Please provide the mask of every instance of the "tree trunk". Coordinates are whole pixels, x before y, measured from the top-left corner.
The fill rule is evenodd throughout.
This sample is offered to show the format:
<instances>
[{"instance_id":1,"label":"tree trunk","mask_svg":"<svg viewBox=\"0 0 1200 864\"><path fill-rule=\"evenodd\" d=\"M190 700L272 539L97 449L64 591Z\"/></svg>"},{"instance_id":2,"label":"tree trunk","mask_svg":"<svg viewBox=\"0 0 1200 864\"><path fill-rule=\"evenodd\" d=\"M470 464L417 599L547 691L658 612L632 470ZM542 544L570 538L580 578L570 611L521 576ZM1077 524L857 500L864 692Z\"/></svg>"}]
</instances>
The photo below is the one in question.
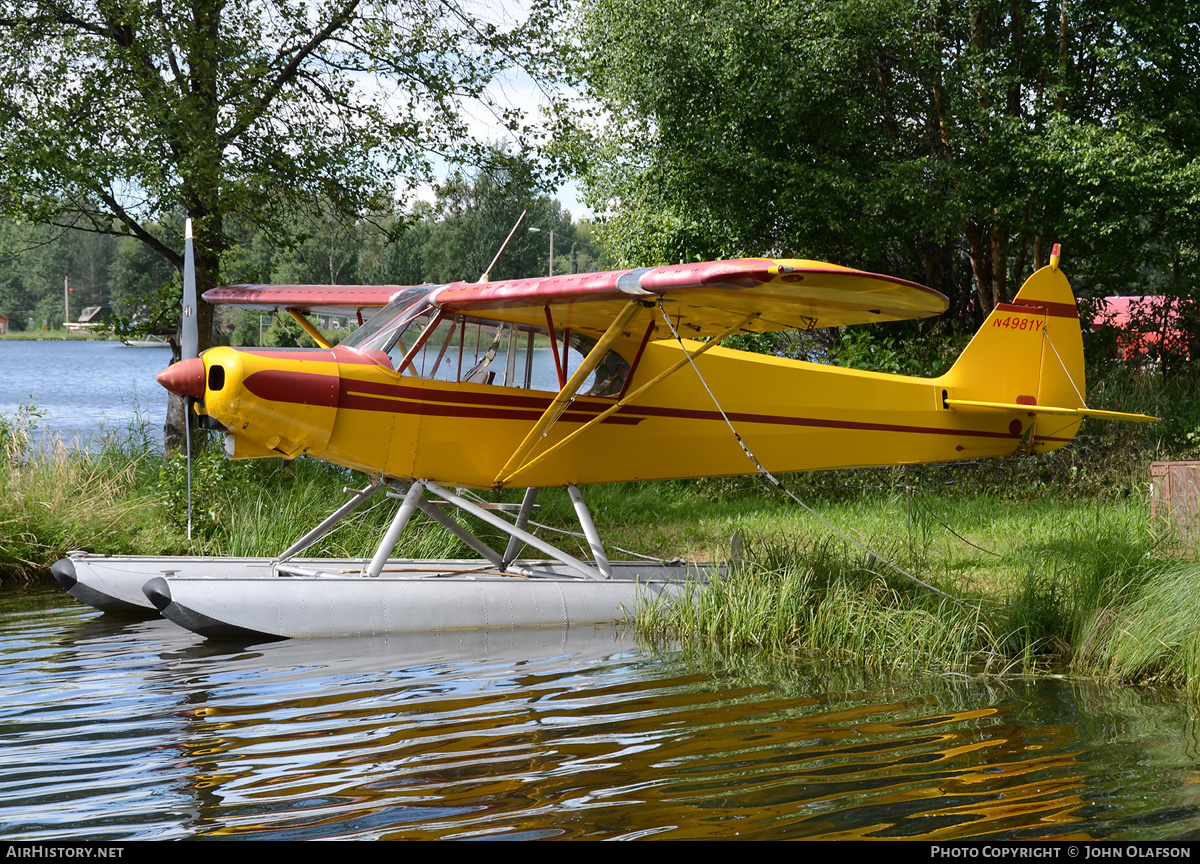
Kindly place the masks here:
<instances>
[{"instance_id":1,"label":"tree trunk","mask_svg":"<svg viewBox=\"0 0 1200 864\"><path fill-rule=\"evenodd\" d=\"M991 281L992 295L992 308L1007 301L1007 231L999 225L993 225L991 233L992 241L990 245L992 277Z\"/></svg>"},{"instance_id":2,"label":"tree trunk","mask_svg":"<svg viewBox=\"0 0 1200 864\"><path fill-rule=\"evenodd\" d=\"M994 307L994 300L991 281L992 275L988 245L988 240L975 223L968 221L965 230L969 245L969 254L981 316L986 317Z\"/></svg>"},{"instance_id":3,"label":"tree trunk","mask_svg":"<svg viewBox=\"0 0 1200 864\"><path fill-rule=\"evenodd\" d=\"M221 49L220 26L224 0L194 0L191 39L185 44L188 60L187 89L184 104L190 122L180 127L180 135L172 139L172 149L182 161L181 198L188 217L192 220L197 300L195 314L198 331L198 349L201 353L211 346L213 307L201 299L204 292L216 286L219 280L219 257L225 243L221 197L224 144L218 131L218 118L220 102L217 80ZM184 410L183 399L172 394L169 400L164 436L167 453L177 450L185 441L185 423L191 423L195 433L196 414Z\"/></svg>"},{"instance_id":4,"label":"tree trunk","mask_svg":"<svg viewBox=\"0 0 1200 864\"><path fill-rule=\"evenodd\" d=\"M164 458L184 447L186 443L186 431L184 425L186 416L184 398L173 393L168 393L168 401L164 431L165 447Z\"/></svg>"}]
</instances>

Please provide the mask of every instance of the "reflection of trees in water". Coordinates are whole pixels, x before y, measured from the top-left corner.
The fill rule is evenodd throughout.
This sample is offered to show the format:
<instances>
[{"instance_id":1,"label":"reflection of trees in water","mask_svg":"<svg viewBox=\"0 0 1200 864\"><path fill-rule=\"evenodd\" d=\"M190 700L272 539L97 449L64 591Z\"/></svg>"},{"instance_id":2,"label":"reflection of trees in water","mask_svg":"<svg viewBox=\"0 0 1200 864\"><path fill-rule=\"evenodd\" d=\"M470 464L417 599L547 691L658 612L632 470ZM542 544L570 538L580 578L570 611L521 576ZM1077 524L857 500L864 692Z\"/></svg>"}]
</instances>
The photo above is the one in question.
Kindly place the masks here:
<instances>
[{"instance_id":1,"label":"reflection of trees in water","mask_svg":"<svg viewBox=\"0 0 1200 864\"><path fill-rule=\"evenodd\" d=\"M207 823L226 833L262 836L378 836L438 838L472 836L843 838L1047 838L1098 832L1087 822L1098 814L1160 808L1143 783L1130 779L1125 766L1146 756L1141 734L1115 753L1107 737L1141 701L1117 706L1103 694L1056 681L1002 681L900 674L879 675L783 660L638 652L627 648L614 656L523 660L481 654L476 662L419 661L404 672L388 672L379 657L360 656L353 676L317 663L289 663L286 649L274 661L291 669L286 688L264 669L264 690L257 696L252 675L239 675L237 692L212 689L184 747L218 795L203 795ZM1119 801L1105 796L1105 786L1120 787Z\"/></svg>"}]
</instances>

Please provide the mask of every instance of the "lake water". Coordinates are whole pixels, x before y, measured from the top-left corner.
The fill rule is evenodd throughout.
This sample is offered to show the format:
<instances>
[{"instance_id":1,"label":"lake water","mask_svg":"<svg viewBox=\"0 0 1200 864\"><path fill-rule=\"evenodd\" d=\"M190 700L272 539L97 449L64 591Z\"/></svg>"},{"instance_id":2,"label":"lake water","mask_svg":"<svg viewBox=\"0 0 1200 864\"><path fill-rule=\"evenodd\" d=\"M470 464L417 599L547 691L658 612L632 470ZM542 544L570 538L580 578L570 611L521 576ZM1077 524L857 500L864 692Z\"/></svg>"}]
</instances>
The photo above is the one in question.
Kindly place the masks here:
<instances>
[{"instance_id":1,"label":"lake water","mask_svg":"<svg viewBox=\"0 0 1200 864\"><path fill-rule=\"evenodd\" d=\"M6 839L271 838L670 838L1155 839L1200 837L1200 736L1178 696L1059 680L996 680L930 676L873 676L793 662L707 658L643 646L616 630L512 632L397 639L294 641L248 647L206 642L164 621L124 623L79 606L54 588L0 593L0 835Z\"/></svg>"},{"instance_id":2,"label":"lake water","mask_svg":"<svg viewBox=\"0 0 1200 864\"><path fill-rule=\"evenodd\" d=\"M27 589L6 585L0 595L0 834L5 839L273 838L695 838L1150 839L1200 837L1200 729L1180 695L1061 680L995 680L927 675L867 675L831 665L710 656L642 644L616 629L486 633L364 640L295 641L246 646L207 642L164 621L126 622L81 606L50 583ZM136 419L160 429L165 399L153 380L168 354L105 343L0 343L0 412L11 413L29 398L49 412L44 425L70 435L107 427L120 430Z\"/></svg>"},{"instance_id":3,"label":"lake water","mask_svg":"<svg viewBox=\"0 0 1200 864\"><path fill-rule=\"evenodd\" d=\"M132 427L144 429L157 440L162 440L167 400L166 393L154 378L170 361L170 350L129 348L118 342L80 341L4 341L0 343L0 414L13 416L22 404L31 403L46 412L38 426L69 439L85 439L106 431L124 433Z\"/></svg>"}]
</instances>

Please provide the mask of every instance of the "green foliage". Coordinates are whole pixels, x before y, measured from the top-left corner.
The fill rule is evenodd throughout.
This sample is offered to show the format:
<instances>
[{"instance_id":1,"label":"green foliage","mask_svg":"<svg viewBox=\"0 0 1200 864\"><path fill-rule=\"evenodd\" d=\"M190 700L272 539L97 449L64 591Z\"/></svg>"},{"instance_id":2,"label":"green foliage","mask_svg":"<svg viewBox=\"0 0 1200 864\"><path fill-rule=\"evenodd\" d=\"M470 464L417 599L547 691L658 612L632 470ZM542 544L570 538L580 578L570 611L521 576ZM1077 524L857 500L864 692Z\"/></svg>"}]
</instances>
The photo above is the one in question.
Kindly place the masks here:
<instances>
[{"instance_id":1,"label":"green foliage","mask_svg":"<svg viewBox=\"0 0 1200 864\"><path fill-rule=\"evenodd\" d=\"M230 344L234 346L258 346L260 342L260 334L262 330L261 313L250 310L236 310L236 323L230 334Z\"/></svg>"},{"instance_id":2,"label":"green foliage","mask_svg":"<svg viewBox=\"0 0 1200 864\"><path fill-rule=\"evenodd\" d=\"M916 327L909 327L910 335L897 337L886 334L889 328L881 326L841 328L837 338L828 351L828 361L836 365L884 373L922 377L935 377L946 372L957 358L968 340L964 335L952 333L921 334Z\"/></svg>"},{"instance_id":3,"label":"green foliage","mask_svg":"<svg viewBox=\"0 0 1200 864\"><path fill-rule=\"evenodd\" d=\"M625 0L583 0L576 29L582 50L577 71L599 108L564 122L563 152L579 166L594 210L613 214L600 225L603 243L622 264L641 265L753 255L819 258L900 275L933 286L951 298L951 314L966 323L1010 296L1033 268L1047 262L1051 242L1063 241L1073 277L1085 293L1190 292L1200 276L1200 250L1195 242L1200 199L1200 79L1195 74L1200 37L1193 3L1163 3L1161 19L1132 4L957 2L932 5L916 0L791 0L763 5L726 0L646 4Z\"/></svg>"},{"instance_id":4,"label":"green foliage","mask_svg":"<svg viewBox=\"0 0 1200 864\"><path fill-rule=\"evenodd\" d=\"M480 276L523 208L530 213L492 273L495 278L539 275L549 269L549 230L555 231L555 272L581 272L595 266L598 253L588 228L575 223L556 201L538 192L533 164L502 154L490 156L489 167L470 176L458 174L437 188L436 204L417 203L408 213L339 221L318 208L301 208L286 225L293 242L284 244L260 228L239 226L222 259L222 268L232 279L251 283L348 284L417 284ZM130 336L177 323L181 285L178 273L142 244L126 238L108 241L116 251L98 271L95 301L112 307L118 333ZM49 310L49 320L59 327L62 305L62 276L53 276L64 264L59 250L79 241L82 232L68 230L52 241L41 242L50 232L0 220L0 304L11 302ZM238 345L259 345L259 316L256 312L224 308L217 313L217 330L229 333L229 341ZM297 342L275 324L263 344L290 346ZM532 225L545 227L536 234L525 229ZM21 307L0 305L5 312Z\"/></svg>"},{"instance_id":5,"label":"green foliage","mask_svg":"<svg viewBox=\"0 0 1200 864\"><path fill-rule=\"evenodd\" d=\"M397 189L413 189L431 178L434 158L471 160L483 150L468 133L469 108L491 100L484 90L505 69L516 65L535 75L554 52L544 44L556 11L553 3L537 2L518 24L483 21L460 3L405 0L315 6L278 0L78 2L68 6L0 0L0 112L6 133L0 137L0 215L103 235L135 238L173 269L181 268L183 216L194 221L197 287L201 294L221 281L221 259L247 224L280 242L292 235L297 214L316 212L308 245L330 251L330 226L352 225L361 214L392 210ZM519 109L499 107L494 114L515 137L528 133ZM211 309L200 301L197 312L202 348L207 347ZM143 267L128 289L161 284L154 267ZM320 272L337 276L329 254ZM247 269L262 261L242 260Z\"/></svg>"},{"instance_id":6,"label":"green foliage","mask_svg":"<svg viewBox=\"0 0 1200 864\"><path fill-rule=\"evenodd\" d=\"M69 280L72 320L76 320L84 306L110 304L109 282L111 273L120 271L122 265L118 260L119 244L115 239L86 233L0 220L0 311L7 316L14 329L24 329L32 317L35 329L61 330L65 315L64 279Z\"/></svg>"},{"instance_id":7,"label":"green foliage","mask_svg":"<svg viewBox=\"0 0 1200 864\"><path fill-rule=\"evenodd\" d=\"M193 533L202 538L209 537L220 528L227 517L226 505L230 479L236 469L217 447L208 446L201 435L199 440L194 442L191 479ZM186 530L188 522L188 492L187 453L176 451L165 459L159 473L159 483L162 501L171 524L177 529Z\"/></svg>"},{"instance_id":8,"label":"green foliage","mask_svg":"<svg viewBox=\"0 0 1200 864\"><path fill-rule=\"evenodd\" d=\"M45 409L40 409L31 401L19 406L15 416L0 414L0 449L8 462L24 459L30 448L33 435L37 430L40 419L46 415Z\"/></svg>"},{"instance_id":9,"label":"green foliage","mask_svg":"<svg viewBox=\"0 0 1200 864\"><path fill-rule=\"evenodd\" d=\"M299 347L301 342L289 327L278 320L273 320L271 324L263 334L261 344L265 347L280 347L284 348Z\"/></svg>"},{"instance_id":10,"label":"green foliage","mask_svg":"<svg viewBox=\"0 0 1200 864\"><path fill-rule=\"evenodd\" d=\"M489 275L494 280L549 274L550 233L554 234L555 255L554 273L587 272L596 254L590 243L577 235L575 226L557 202L538 193L532 164L501 151L494 151L487 163L471 176L456 173L436 188L437 197L423 257L427 279L434 282L477 279L485 271L524 210L527 214Z\"/></svg>"},{"instance_id":11,"label":"green foliage","mask_svg":"<svg viewBox=\"0 0 1200 864\"><path fill-rule=\"evenodd\" d=\"M920 321L893 324L835 328L824 331L789 331L733 335L725 339L721 345L729 348L877 372L935 378L949 369L969 340L969 335L946 327L926 327Z\"/></svg>"}]
</instances>

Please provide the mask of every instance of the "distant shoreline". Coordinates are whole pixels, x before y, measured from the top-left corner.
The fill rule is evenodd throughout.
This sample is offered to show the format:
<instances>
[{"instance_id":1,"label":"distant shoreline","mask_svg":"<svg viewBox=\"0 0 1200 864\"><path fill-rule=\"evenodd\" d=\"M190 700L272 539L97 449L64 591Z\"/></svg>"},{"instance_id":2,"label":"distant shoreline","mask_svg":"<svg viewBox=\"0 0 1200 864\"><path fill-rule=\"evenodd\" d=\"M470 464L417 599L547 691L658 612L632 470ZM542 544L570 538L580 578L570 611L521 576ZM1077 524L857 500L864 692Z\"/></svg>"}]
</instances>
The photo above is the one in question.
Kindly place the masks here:
<instances>
[{"instance_id":1,"label":"distant shoreline","mask_svg":"<svg viewBox=\"0 0 1200 864\"><path fill-rule=\"evenodd\" d=\"M113 341L117 342L122 341L111 334L96 335L79 333L70 333L59 330L44 330L40 331L18 331L0 335L0 341L98 341L102 342Z\"/></svg>"}]
</instances>

